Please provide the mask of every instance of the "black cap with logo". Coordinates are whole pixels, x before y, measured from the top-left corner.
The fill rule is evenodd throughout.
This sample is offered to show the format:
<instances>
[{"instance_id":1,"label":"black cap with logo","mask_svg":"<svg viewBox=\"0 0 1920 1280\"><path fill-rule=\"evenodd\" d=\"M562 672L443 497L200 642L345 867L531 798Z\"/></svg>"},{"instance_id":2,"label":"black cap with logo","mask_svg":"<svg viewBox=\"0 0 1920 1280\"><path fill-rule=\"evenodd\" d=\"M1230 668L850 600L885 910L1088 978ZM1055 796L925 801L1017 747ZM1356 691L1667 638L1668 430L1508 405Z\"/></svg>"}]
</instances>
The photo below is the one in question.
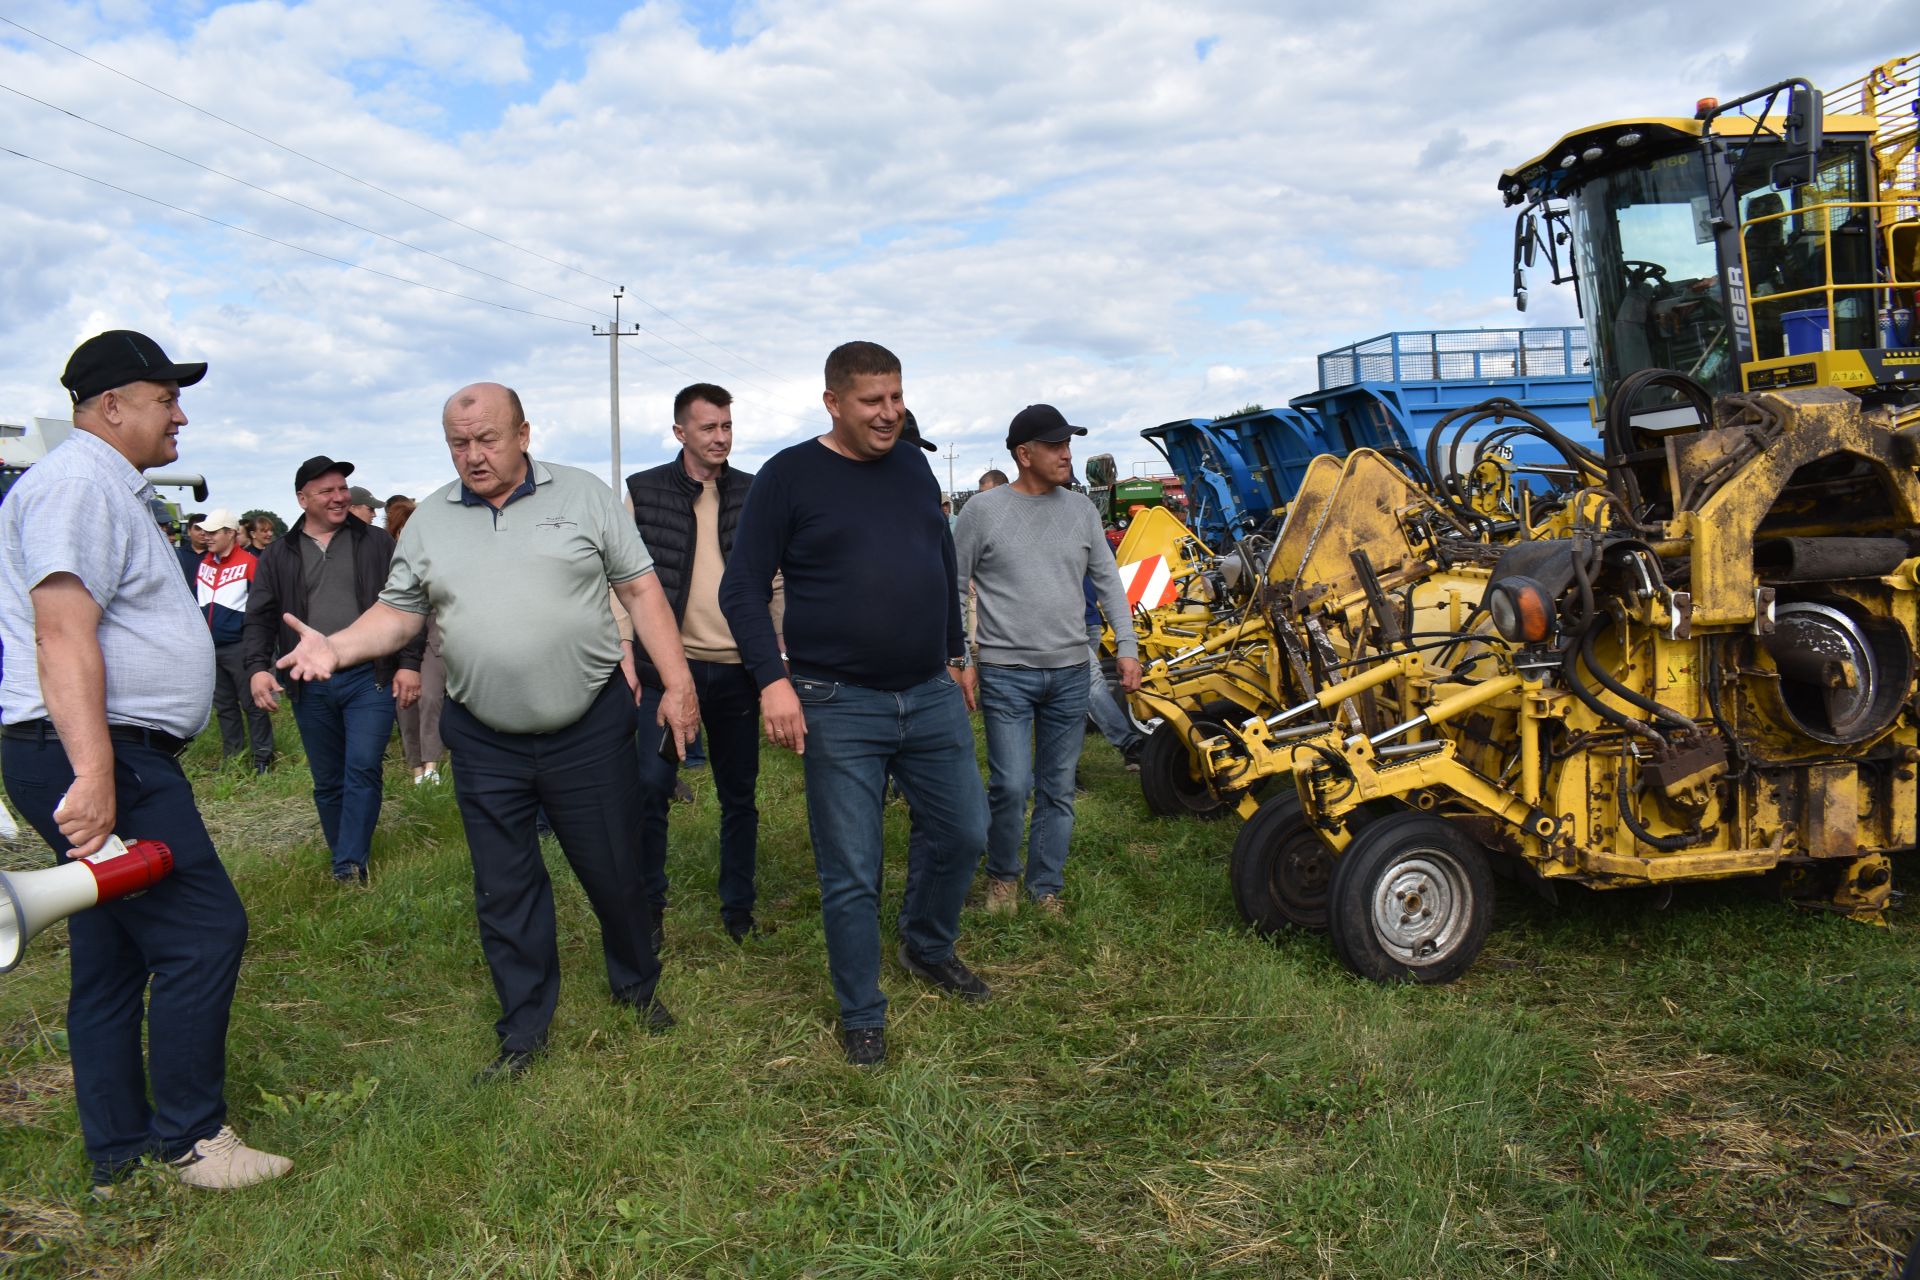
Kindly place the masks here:
<instances>
[{"instance_id":1,"label":"black cap with logo","mask_svg":"<svg viewBox=\"0 0 1920 1280\"><path fill-rule=\"evenodd\" d=\"M1087 435L1087 429L1071 425L1057 409L1050 405L1036 404L1028 406L1015 415L1011 422L1006 440L1006 447L1012 449L1021 444L1037 441L1051 443L1064 441L1075 435Z\"/></svg>"},{"instance_id":2,"label":"black cap with logo","mask_svg":"<svg viewBox=\"0 0 1920 1280\"><path fill-rule=\"evenodd\" d=\"M181 386L193 385L203 378L208 367L205 362L174 363L152 338L131 330L114 330L91 337L74 350L60 379L76 405L104 392L139 381L174 382Z\"/></svg>"},{"instance_id":3,"label":"black cap with logo","mask_svg":"<svg viewBox=\"0 0 1920 1280\"><path fill-rule=\"evenodd\" d=\"M303 462L296 471L295 480L295 488L296 492L304 487L315 478L331 472L336 472L344 478L351 475L355 468L353 464L334 460L324 455L318 455Z\"/></svg>"}]
</instances>

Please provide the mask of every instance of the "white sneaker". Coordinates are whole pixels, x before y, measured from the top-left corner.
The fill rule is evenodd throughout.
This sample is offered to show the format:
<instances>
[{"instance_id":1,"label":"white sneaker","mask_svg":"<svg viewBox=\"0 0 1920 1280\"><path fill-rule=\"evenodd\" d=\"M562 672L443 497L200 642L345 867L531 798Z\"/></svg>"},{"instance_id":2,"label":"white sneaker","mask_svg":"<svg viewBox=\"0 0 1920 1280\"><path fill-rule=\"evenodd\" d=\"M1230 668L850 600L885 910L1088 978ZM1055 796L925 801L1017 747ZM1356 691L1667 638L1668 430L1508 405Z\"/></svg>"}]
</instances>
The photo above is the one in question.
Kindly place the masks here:
<instances>
[{"instance_id":1,"label":"white sneaker","mask_svg":"<svg viewBox=\"0 0 1920 1280\"><path fill-rule=\"evenodd\" d=\"M209 1189L236 1189L276 1178L290 1171L293 1163L288 1158L252 1149L244 1145L230 1126L223 1126L215 1135L197 1142L188 1153L171 1162L183 1184Z\"/></svg>"}]
</instances>

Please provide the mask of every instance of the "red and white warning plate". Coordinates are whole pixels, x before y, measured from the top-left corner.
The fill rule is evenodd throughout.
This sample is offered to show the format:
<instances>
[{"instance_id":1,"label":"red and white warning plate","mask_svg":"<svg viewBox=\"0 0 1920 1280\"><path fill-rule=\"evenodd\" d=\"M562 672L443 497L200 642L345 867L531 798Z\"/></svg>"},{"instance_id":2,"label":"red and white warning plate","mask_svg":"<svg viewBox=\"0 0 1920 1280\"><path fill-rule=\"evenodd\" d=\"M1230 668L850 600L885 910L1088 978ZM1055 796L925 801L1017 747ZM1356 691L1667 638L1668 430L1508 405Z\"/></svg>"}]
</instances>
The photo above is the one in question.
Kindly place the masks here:
<instances>
[{"instance_id":1,"label":"red and white warning plate","mask_svg":"<svg viewBox=\"0 0 1920 1280\"><path fill-rule=\"evenodd\" d=\"M1118 570L1132 608L1152 610L1172 603L1177 596L1177 589L1164 556L1153 555L1139 561L1119 565Z\"/></svg>"}]
</instances>

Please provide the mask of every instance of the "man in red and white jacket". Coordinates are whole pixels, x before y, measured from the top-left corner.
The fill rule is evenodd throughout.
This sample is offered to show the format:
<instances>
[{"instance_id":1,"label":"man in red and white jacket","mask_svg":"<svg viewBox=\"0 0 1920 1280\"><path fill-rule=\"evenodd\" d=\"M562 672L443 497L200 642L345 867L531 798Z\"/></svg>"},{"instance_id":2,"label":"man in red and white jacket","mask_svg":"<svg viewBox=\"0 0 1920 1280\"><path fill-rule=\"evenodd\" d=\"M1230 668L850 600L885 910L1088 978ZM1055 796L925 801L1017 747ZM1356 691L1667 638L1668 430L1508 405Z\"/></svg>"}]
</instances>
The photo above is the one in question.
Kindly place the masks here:
<instances>
[{"instance_id":1,"label":"man in red and white jacket","mask_svg":"<svg viewBox=\"0 0 1920 1280\"><path fill-rule=\"evenodd\" d=\"M258 562L255 554L244 546L241 522L231 510L223 507L210 512L202 523L208 537L208 551L201 560L195 581L196 599L213 637L215 658L213 706L220 727L223 763L250 746L255 774L264 773L274 761L273 729L269 713L253 704L244 664L242 639L249 594Z\"/></svg>"}]
</instances>

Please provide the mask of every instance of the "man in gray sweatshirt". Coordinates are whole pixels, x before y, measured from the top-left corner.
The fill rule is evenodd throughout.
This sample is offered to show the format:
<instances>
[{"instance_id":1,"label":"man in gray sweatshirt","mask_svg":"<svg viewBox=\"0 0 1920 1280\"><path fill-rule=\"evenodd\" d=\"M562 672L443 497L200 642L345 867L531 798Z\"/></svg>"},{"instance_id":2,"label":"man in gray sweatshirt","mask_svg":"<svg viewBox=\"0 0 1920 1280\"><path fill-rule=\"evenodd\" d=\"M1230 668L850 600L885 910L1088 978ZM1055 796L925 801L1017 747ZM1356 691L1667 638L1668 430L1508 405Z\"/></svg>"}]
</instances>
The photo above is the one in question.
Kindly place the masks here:
<instances>
[{"instance_id":1,"label":"man in gray sweatshirt","mask_svg":"<svg viewBox=\"0 0 1920 1280\"><path fill-rule=\"evenodd\" d=\"M987 910L1001 915L1017 910L1022 831L1032 797L1032 822L1027 834L1026 889L1035 903L1050 914L1060 915L1064 868L1073 824L1074 773L1081 751L1088 708L1089 684L1082 578L1091 573L1102 608L1115 627L1119 675L1129 693L1138 686L1140 670L1126 595L1094 506L1084 495L1065 487L1072 478L1071 436L1087 434L1050 405L1030 405L1013 418L1006 441L1019 473L1013 482L979 494L963 506L955 531L958 582L973 582L977 603L978 665L957 672L969 706L979 705L986 725L990 775Z\"/></svg>"}]
</instances>

